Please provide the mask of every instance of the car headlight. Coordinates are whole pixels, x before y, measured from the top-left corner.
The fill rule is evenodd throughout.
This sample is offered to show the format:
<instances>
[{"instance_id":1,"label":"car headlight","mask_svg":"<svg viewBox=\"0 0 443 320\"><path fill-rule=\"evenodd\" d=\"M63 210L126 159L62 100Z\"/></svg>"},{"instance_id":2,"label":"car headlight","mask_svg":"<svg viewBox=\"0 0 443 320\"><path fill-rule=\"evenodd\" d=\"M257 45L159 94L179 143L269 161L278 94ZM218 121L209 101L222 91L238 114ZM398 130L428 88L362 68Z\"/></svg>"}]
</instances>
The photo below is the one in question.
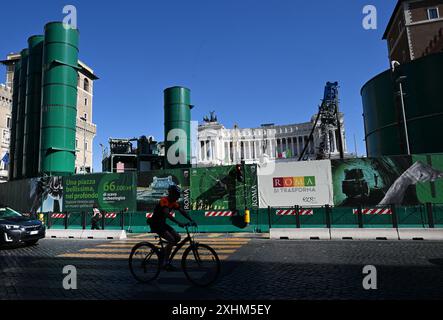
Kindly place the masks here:
<instances>
[{"instance_id":1,"label":"car headlight","mask_svg":"<svg viewBox=\"0 0 443 320\"><path fill-rule=\"evenodd\" d=\"M20 229L20 226L18 225L4 225L5 229L8 230L15 230Z\"/></svg>"}]
</instances>

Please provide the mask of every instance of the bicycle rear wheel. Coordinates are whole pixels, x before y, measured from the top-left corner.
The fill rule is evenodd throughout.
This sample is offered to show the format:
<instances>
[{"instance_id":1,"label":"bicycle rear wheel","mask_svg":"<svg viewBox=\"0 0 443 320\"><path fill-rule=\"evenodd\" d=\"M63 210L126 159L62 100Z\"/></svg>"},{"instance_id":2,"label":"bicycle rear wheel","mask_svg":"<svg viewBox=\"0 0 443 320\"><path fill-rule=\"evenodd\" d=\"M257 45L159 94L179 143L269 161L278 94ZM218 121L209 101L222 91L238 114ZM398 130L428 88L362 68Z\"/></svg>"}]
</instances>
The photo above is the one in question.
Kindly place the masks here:
<instances>
[{"instance_id":1,"label":"bicycle rear wheel","mask_svg":"<svg viewBox=\"0 0 443 320\"><path fill-rule=\"evenodd\" d=\"M140 243L134 246L131 252L129 259L129 267L132 274L136 280L142 283L147 283L152 281L156 279L160 272L161 262L158 250L153 244L145 242L147 243Z\"/></svg>"},{"instance_id":2,"label":"bicycle rear wheel","mask_svg":"<svg viewBox=\"0 0 443 320\"><path fill-rule=\"evenodd\" d=\"M205 287L209 286L217 280L221 270L221 264L217 254L212 248L207 245L201 244L190 245L184 252L182 259L182 268L188 280L196 286Z\"/></svg>"}]
</instances>

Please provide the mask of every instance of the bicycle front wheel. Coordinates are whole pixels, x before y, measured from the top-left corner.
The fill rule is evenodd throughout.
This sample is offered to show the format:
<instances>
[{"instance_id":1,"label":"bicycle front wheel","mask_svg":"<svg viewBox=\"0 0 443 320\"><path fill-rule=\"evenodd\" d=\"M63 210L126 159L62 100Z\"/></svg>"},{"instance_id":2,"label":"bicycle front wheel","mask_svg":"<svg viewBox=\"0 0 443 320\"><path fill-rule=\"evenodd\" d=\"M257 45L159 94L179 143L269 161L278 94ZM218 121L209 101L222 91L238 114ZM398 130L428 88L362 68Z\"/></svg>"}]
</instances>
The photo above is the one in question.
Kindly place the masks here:
<instances>
[{"instance_id":1,"label":"bicycle front wheel","mask_svg":"<svg viewBox=\"0 0 443 320\"><path fill-rule=\"evenodd\" d=\"M158 249L154 245L150 243L139 243L132 248L129 260L129 267L132 274L136 280L142 283L147 283L156 279L160 273L161 261L159 255Z\"/></svg>"},{"instance_id":2,"label":"bicycle front wheel","mask_svg":"<svg viewBox=\"0 0 443 320\"><path fill-rule=\"evenodd\" d=\"M201 244L190 245L184 252L182 259L182 268L188 280L195 285L202 287L207 287L214 283L217 279L220 273L221 267L220 261L216 252L212 248L207 245Z\"/></svg>"}]
</instances>

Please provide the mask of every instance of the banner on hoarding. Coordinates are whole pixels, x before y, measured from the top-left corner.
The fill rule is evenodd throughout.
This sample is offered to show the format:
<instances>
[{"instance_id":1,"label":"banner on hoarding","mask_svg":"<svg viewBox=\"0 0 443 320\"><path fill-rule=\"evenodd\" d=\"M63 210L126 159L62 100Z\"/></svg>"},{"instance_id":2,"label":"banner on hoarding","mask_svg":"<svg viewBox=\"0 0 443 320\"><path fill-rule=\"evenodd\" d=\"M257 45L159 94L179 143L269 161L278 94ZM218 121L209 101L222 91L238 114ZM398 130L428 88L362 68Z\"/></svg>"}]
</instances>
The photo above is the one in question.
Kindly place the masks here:
<instances>
[{"instance_id":1,"label":"banner on hoarding","mask_svg":"<svg viewBox=\"0 0 443 320\"><path fill-rule=\"evenodd\" d=\"M23 213L56 212L61 212L63 209L62 205L63 199L63 191L62 178L60 177L55 176L51 177L42 177L13 181L2 184L0 184L0 204L6 206Z\"/></svg>"},{"instance_id":2,"label":"banner on hoarding","mask_svg":"<svg viewBox=\"0 0 443 320\"><path fill-rule=\"evenodd\" d=\"M335 206L355 206L360 204L372 206L401 205L414 205L426 203L443 203L443 155L424 155L422 156L400 156L336 160L332 160L334 202Z\"/></svg>"},{"instance_id":3,"label":"banner on hoarding","mask_svg":"<svg viewBox=\"0 0 443 320\"><path fill-rule=\"evenodd\" d=\"M99 174L77 175L67 177L63 177L64 195L64 210L69 211L82 211L91 209L95 204L100 210L111 211L119 211L127 208L131 211L135 211L136 201L136 175L132 173L117 174L113 173Z\"/></svg>"},{"instance_id":4,"label":"banner on hoarding","mask_svg":"<svg viewBox=\"0 0 443 320\"><path fill-rule=\"evenodd\" d=\"M320 161L298 162L275 162L273 170L258 168L258 180L260 207L265 208L269 206L274 207L286 207L298 205L301 206L320 206L328 204L333 205L332 180L330 160L322 160Z\"/></svg>"},{"instance_id":5,"label":"banner on hoarding","mask_svg":"<svg viewBox=\"0 0 443 320\"><path fill-rule=\"evenodd\" d=\"M245 204L250 209L258 208L257 165L244 165L241 170L244 170L244 181L238 181L235 166L225 166L206 168L195 168L191 169L191 206L192 210L241 210L245 208Z\"/></svg>"},{"instance_id":6,"label":"banner on hoarding","mask_svg":"<svg viewBox=\"0 0 443 320\"><path fill-rule=\"evenodd\" d=\"M162 197L167 196L167 190L170 185L175 185L179 186L182 192L181 196L178 201L185 210L190 210L190 169L167 169L163 170L153 171L138 174L137 191L137 211L153 212L152 211Z\"/></svg>"}]
</instances>

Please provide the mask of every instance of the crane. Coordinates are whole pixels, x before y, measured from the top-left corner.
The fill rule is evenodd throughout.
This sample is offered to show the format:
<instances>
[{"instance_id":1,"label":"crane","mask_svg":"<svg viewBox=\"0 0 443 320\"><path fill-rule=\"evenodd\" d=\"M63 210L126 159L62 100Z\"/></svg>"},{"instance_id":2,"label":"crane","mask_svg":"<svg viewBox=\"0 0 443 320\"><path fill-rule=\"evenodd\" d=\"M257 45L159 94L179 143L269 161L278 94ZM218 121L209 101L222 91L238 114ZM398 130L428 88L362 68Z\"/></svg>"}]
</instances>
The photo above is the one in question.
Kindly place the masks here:
<instances>
[{"instance_id":1,"label":"crane","mask_svg":"<svg viewBox=\"0 0 443 320\"><path fill-rule=\"evenodd\" d=\"M330 153L331 145L330 140L331 142L330 132L337 129L339 133L338 142L338 147L341 159L344 159L344 151L341 130L341 124L339 116L338 82L327 82L325 88L323 100L320 106L312 129L303 150L300 155L298 161L304 160L305 155L311 141L313 141L313 136L317 127L319 128L319 145L317 155L317 160L326 159Z\"/></svg>"}]
</instances>

